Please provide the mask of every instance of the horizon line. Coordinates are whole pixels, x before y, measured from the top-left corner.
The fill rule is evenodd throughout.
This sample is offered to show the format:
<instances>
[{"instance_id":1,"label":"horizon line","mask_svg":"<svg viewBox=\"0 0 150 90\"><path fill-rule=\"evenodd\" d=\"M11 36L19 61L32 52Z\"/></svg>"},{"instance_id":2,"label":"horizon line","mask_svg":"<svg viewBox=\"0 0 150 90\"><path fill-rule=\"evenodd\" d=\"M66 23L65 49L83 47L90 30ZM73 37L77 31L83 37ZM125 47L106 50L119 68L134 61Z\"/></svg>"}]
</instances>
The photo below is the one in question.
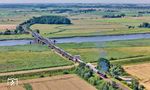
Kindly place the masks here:
<instances>
[{"instance_id":1,"label":"horizon line","mask_svg":"<svg viewBox=\"0 0 150 90\"><path fill-rule=\"evenodd\" d=\"M80 3L76 2L71 2L73 3L69 2L64 2L66 3L58 2L52 2L54 3L48 2L38 2L34 3L36 2L30 3L31 2L27 3L29 2L21 3L18 2L14 3L9 3L5 2L7 3L0 3L1 4L150 4L150 3L91 3L79 2Z\"/></svg>"}]
</instances>

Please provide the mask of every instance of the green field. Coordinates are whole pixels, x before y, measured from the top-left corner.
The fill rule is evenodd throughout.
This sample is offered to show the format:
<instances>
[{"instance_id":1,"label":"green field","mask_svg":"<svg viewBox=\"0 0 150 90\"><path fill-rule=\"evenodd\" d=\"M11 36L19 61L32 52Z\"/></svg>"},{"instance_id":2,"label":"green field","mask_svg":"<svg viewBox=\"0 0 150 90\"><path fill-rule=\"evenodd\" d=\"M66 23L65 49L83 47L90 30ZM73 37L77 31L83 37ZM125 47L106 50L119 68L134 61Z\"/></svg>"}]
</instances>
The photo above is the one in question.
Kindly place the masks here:
<instances>
[{"instance_id":1,"label":"green field","mask_svg":"<svg viewBox=\"0 0 150 90\"><path fill-rule=\"evenodd\" d=\"M19 9L13 8L14 9L4 8L0 8L0 24L4 24L2 25L8 24L17 25L24 21L33 17L33 16L50 15L61 15L66 16L71 19L72 23L71 25L60 25L36 24L31 26L30 28L33 29L39 29L42 36L51 38L66 37L83 36L106 35L126 34L143 33L150 33L150 29L148 28L138 28L137 26L144 22L150 22L150 16L147 14L142 16L134 17L132 16L134 15L138 15L138 11L141 11L141 8L136 10L134 9L127 10L129 9L114 9L118 11L116 12L106 12L107 9L102 10L100 11L84 13L83 12L73 13L51 13L47 10L55 9L53 8L48 8L44 9L38 8L33 8L29 7L31 8L23 8ZM57 45L74 55L81 55L81 57L84 61L89 62L96 62L100 57L104 57L113 61L113 63L128 64L138 63L138 61L142 62L141 59L146 62L149 61L150 47L150 41L149 39L146 39L142 40L134 40L122 41L106 42L84 43L79 43L59 44ZM0 47L0 72L14 71L21 70L26 70L40 68L53 67L58 66L69 65L73 64L72 62L68 61L57 55L46 47L47 46L35 45L24 45L20 46L12 46ZM33 39L33 37L29 34L19 34L17 35L0 35L0 40L9 39ZM102 18L103 15L116 14L120 14L125 12L126 16L127 17L121 18ZM133 29L129 29L128 26L135 26L135 28ZM74 8L70 8L74 10L78 10L80 9ZM147 9L143 10L142 11L147 11ZM1 31L5 31L3 30L0 29Z\"/></svg>"},{"instance_id":2,"label":"green field","mask_svg":"<svg viewBox=\"0 0 150 90\"><path fill-rule=\"evenodd\" d=\"M46 25L40 24L36 24L32 26L31 25L31 29L39 29L42 36L51 38L56 37L66 37L81 36L85 36L102 35L109 35L122 34L126 34L143 33L150 33L150 29L146 28L138 28L137 26L144 22L150 22L150 17L146 16L140 17L134 17L116 18L102 18L100 17L96 18L92 18L95 16L85 14L81 14L79 15L71 16L67 16L71 19L72 23L71 25L52 25L44 24ZM27 34L23 34L19 35L0 35L0 40L7 39L27 39L32 38L31 35ZM128 29L128 28L129 25L134 26L136 27L133 29Z\"/></svg>"},{"instance_id":3,"label":"green field","mask_svg":"<svg viewBox=\"0 0 150 90\"><path fill-rule=\"evenodd\" d=\"M150 60L150 40L148 39L141 39L137 40L120 41L104 42L97 42L89 43L91 42L85 43L73 43L63 44L59 44L57 45L70 53L74 55L81 55L81 59L86 62L97 62L97 61L100 57L104 57L110 60L114 63L121 64L134 64L144 62L149 62ZM73 64L73 63L67 60L66 60L53 52L46 46L38 45L34 44L36 45L30 45L12 46L8 46L0 47L0 72L14 71L21 70L27 70L41 68L55 67L60 66L69 65Z\"/></svg>"},{"instance_id":4,"label":"green field","mask_svg":"<svg viewBox=\"0 0 150 90\"><path fill-rule=\"evenodd\" d=\"M60 57L56 54L50 50L45 46L37 45L26 45L22 46L16 46L0 47L0 72L16 71L21 70L27 70L41 68L47 68L51 67L64 66L73 64L73 63Z\"/></svg>"},{"instance_id":5,"label":"green field","mask_svg":"<svg viewBox=\"0 0 150 90\"><path fill-rule=\"evenodd\" d=\"M150 52L150 46L149 39L143 39L145 40L139 39L139 40L135 40L121 41L108 42L102 43L98 42L100 43L81 43L77 44L73 43L67 44L60 44L59 46L63 48L69 52L75 55L81 55L81 57L84 61L89 62L95 62L101 57L103 57L113 61L114 63L115 61L121 64L131 64L145 62L149 62L150 60L149 56ZM132 60L135 59L137 60ZM125 59L127 60L124 60Z\"/></svg>"},{"instance_id":6,"label":"green field","mask_svg":"<svg viewBox=\"0 0 150 90\"><path fill-rule=\"evenodd\" d=\"M102 35L125 34L142 33L149 33L150 31L150 29L144 28L140 28L136 27L141 24L140 23L148 21L149 23L150 21L150 19L146 19L150 17L139 17L139 19L137 18L130 17L122 18L106 19L102 18L94 19L90 19L90 15L89 17L85 19L73 20L72 21L73 24L71 25L39 25L41 24L34 25L30 28L35 29L39 29L42 35L42 36L49 37L63 37L80 36L85 36L98 35ZM128 29L127 25L133 25L137 28L132 29ZM82 17L81 15L80 17Z\"/></svg>"}]
</instances>

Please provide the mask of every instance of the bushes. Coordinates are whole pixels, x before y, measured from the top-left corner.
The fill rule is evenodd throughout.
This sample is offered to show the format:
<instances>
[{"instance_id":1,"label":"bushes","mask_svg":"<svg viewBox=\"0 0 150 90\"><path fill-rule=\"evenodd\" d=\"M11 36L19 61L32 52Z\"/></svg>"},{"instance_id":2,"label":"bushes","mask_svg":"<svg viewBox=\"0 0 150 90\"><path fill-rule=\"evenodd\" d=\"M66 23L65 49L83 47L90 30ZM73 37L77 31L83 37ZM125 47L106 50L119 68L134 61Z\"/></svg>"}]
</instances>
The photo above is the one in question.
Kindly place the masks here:
<instances>
[{"instance_id":1,"label":"bushes","mask_svg":"<svg viewBox=\"0 0 150 90\"><path fill-rule=\"evenodd\" d=\"M126 16L126 15L122 13L123 14L117 15L104 15L103 18L121 18Z\"/></svg>"},{"instance_id":2,"label":"bushes","mask_svg":"<svg viewBox=\"0 0 150 90\"><path fill-rule=\"evenodd\" d=\"M90 83L91 84L95 86L98 90L117 90L117 88L112 86L112 85L106 82L102 79L96 74L93 73L89 68L85 67L85 64L80 64L79 67L77 67L75 72L80 76ZM109 89L106 89L107 88Z\"/></svg>"},{"instance_id":3,"label":"bushes","mask_svg":"<svg viewBox=\"0 0 150 90\"><path fill-rule=\"evenodd\" d=\"M104 58L100 58L98 61L98 66L97 67L100 71L101 69L101 72L107 73L108 72L110 67L110 63L109 60L108 60Z\"/></svg>"},{"instance_id":4,"label":"bushes","mask_svg":"<svg viewBox=\"0 0 150 90\"><path fill-rule=\"evenodd\" d=\"M69 19L62 16L43 16L39 17L34 17L31 19L26 21L25 23L36 24L71 24L71 21Z\"/></svg>"},{"instance_id":5,"label":"bushes","mask_svg":"<svg viewBox=\"0 0 150 90\"><path fill-rule=\"evenodd\" d=\"M115 78L119 76L125 75L124 74L125 72L123 68L119 65L111 65L110 71L110 75L114 77Z\"/></svg>"},{"instance_id":6,"label":"bushes","mask_svg":"<svg viewBox=\"0 0 150 90\"><path fill-rule=\"evenodd\" d=\"M9 30L7 29L6 31L2 32L0 32L0 35L13 35L17 33L17 31L16 30L12 31L14 30Z\"/></svg>"},{"instance_id":7,"label":"bushes","mask_svg":"<svg viewBox=\"0 0 150 90\"><path fill-rule=\"evenodd\" d=\"M150 23L146 22L143 23L138 26L141 28L150 28Z\"/></svg>"},{"instance_id":8,"label":"bushes","mask_svg":"<svg viewBox=\"0 0 150 90\"><path fill-rule=\"evenodd\" d=\"M27 84L24 84L24 88L27 90L33 90L31 85L29 83L25 83Z\"/></svg>"},{"instance_id":9,"label":"bushes","mask_svg":"<svg viewBox=\"0 0 150 90\"><path fill-rule=\"evenodd\" d=\"M145 90L145 88L142 84L141 86L138 81L134 79L133 81L132 79L132 83L131 88L134 90Z\"/></svg>"}]
</instances>

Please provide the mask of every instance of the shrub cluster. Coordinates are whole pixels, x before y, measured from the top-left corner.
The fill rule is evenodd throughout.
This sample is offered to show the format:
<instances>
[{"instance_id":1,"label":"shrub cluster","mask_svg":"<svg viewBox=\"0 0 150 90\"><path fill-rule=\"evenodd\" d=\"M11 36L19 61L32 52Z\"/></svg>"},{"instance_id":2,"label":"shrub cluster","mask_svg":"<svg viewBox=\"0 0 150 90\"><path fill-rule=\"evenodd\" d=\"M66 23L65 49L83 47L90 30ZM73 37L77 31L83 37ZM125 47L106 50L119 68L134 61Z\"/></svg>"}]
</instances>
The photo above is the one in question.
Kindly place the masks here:
<instances>
[{"instance_id":1,"label":"shrub cluster","mask_svg":"<svg viewBox=\"0 0 150 90\"><path fill-rule=\"evenodd\" d=\"M150 23L146 22L143 23L138 26L141 28L150 28Z\"/></svg>"},{"instance_id":2,"label":"shrub cluster","mask_svg":"<svg viewBox=\"0 0 150 90\"><path fill-rule=\"evenodd\" d=\"M127 16L124 14L121 14L117 15L104 15L103 18L121 18Z\"/></svg>"},{"instance_id":3,"label":"shrub cluster","mask_svg":"<svg viewBox=\"0 0 150 90\"><path fill-rule=\"evenodd\" d=\"M113 85L107 82L102 79L96 74L93 73L90 69L85 66L85 64L80 64L76 69L76 74L77 74L81 77L87 81L91 84L95 86L98 90L118 90L117 86L115 82L113 82Z\"/></svg>"}]
</instances>

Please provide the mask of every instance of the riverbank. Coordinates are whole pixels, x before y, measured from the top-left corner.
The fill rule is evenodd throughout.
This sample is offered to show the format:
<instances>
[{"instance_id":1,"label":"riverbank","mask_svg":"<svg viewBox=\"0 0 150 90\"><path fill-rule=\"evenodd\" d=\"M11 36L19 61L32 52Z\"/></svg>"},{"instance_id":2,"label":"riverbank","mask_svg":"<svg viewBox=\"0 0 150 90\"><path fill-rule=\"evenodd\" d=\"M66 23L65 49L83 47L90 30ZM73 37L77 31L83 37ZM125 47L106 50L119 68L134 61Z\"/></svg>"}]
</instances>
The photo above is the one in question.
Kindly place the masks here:
<instances>
[{"instance_id":1,"label":"riverbank","mask_svg":"<svg viewBox=\"0 0 150 90\"><path fill-rule=\"evenodd\" d=\"M46 37L50 39L66 39L66 38L76 38L76 37L108 37L108 36L123 36L123 35L140 35L140 34L149 34L150 35L150 32L147 32L147 33L129 33L129 34L107 34L105 35L105 34L101 34L101 35L66 36L64 37L64 36L59 36L59 37ZM4 39L3 38L0 38L0 41L6 41L6 40L32 40L35 38L31 37L30 35L29 37L26 38L12 38L12 37L9 38L4 38ZM2 37L2 36L12 36L12 35L0 35L0 37ZM25 35L25 34L20 34L20 35ZM26 34L27 35L27 34ZM15 36L15 35L14 35ZM17 36L16 36L17 37Z\"/></svg>"},{"instance_id":2,"label":"riverbank","mask_svg":"<svg viewBox=\"0 0 150 90\"><path fill-rule=\"evenodd\" d=\"M56 40L58 44L59 43L75 43L90 42L103 42L112 41L127 40L142 39L146 39L150 38L150 33L146 34L148 33L145 33L141 34L137 34L121 35L112 35L108 36L110 35L95 36L79 37L70 37L66 38L68 37L62 38L51 38L51 40ZM30 39L26 40L25 39L23 40L6 40L0 41L0 46L6 46L21 45L30 44L32 44L30 43L34 41Z\"/></svg>"},{"instance_id":3,"label":"riverbank","mask_svg":"<svg viewBox=\"0 0 150 90\"><path fill-rule=\"evenodd\" d=\"M115 63L121 64L122 65L127 64L125 65L132 64L140 62L149 62L150 58L149 59L150 51L150 39L140 39L138 40L133 40L119 41L103 42L105 43L100 42L74 43L69 43L55 44L57 45L73 55L80 55L82 60L86 62L97 62L97 61L100 57L104 57L110 60ZM27 45L9 46L1 46L0 49L0 64L3 64L0 69L1 69L1 72L15 71L22 70L26 70L51 67L63 66L73 64L68 61L58 56L47 47L42 45L32 44L31 45ZM6 68L8 69L3 69Z\"/></svg>"}]
</instances>

